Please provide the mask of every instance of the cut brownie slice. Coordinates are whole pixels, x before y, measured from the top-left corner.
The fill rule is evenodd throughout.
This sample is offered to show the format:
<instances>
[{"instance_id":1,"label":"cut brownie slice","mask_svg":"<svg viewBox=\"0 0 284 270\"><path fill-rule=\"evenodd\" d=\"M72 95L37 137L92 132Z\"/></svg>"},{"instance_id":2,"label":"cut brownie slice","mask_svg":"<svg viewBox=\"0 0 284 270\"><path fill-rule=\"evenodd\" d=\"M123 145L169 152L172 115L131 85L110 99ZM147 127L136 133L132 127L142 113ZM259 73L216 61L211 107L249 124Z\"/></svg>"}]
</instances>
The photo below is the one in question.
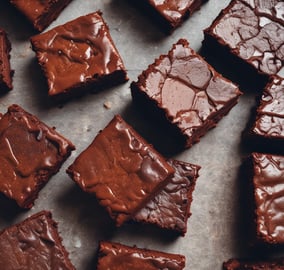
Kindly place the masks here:
<instances>
[{"instance_id":1,"label":"cut brownie slice","mask_svg":"<svg viewBox=\"0 0 284 270\"><path fill-rule=\"evenodd\" d=\"M140 222L154 224L164 229L171 230L183 235L187 232L187 221L191 214L190 212L190 208L192 200L192 194L194 190L196 181L198 177L199 166L176 160L169 160L169 162L175 169L175 173L173 177L171 177L170 181L164 189L158 194L143 208L135 214L134 219L135 221Z\"/></svg>"},{"instance_id":2,"label":"cut brownie slice","mask_svg":"<svg viewBox=\"0 0 284 270\"><path fill-rule=\"evenodd\" d=\"M283 232L284 228L284 212L281 210L284 206L284 156L258 153L252 153L252 154L249 160L251 164L252 183L253 191L255 222L255 239L257 244L284 244L284 236Z\"/></svg>"},{"instance_id":3,"label":"cut brownie slice","mask_svg":"<svg viewBox=\"0 0 284 270\"><path fill-rule=\"evenodd\" d=\"M154 250L142 249L135 247L131 247L123 245L118 243L114 243L103 241L99 243L98 259L97 270L113 269L120 270L165 270L163 269L172 270L180 270L184 269L185 265L185 258L183 255L173 254L158 251Z\"/></svg>"},{"instance_id":4,"label":"cut brownie slice","mask_svg":"<svg viewBox=\"0 0 284 270\"><path fill-rule=\"evenodd\" d=\"M39 31L43 31L47 27L58 17L61 12L72 0L48 0L44 1L40 0L10 0L11 3L28 19L35 29Z\"/></svg>"},{"instance_id":5,"label":"cut brownie slice","mask_svg":"<svg viewBox=\"0 0 284 270\"><path fill-rule=\"evenodd\" d=\"M275 153L284 154L284 79L276 75L272 76L270 82L266 86L262 95L256 111L256 116L249 128L249 130L244 132L244 137L248 145L253 148L254 151L271 152Z\"/></svg>"},{"instance_id":6,"label":"cut brownie slice","mask_svg":"<svg viewBox=\"0 0 284 270\"><path fill-rule=\"evenodd\" d=\"M268 261L260 260L262 261L244 260L235 259L231 259L226 262L223 263L223 269L226 270L284 270L284 259L276 259Z\"/></svg>"},{"instance_id":7,"label":"cut brownie slice","mask_svg":"<svg viewBox=\"0 0 284 270\"><path fill-rule=\"evenodd\" d=\"M68 254L67 252L62 244L62 240L57 230L57 223L53 220L50 212L46 211L42 211L37 213L18 224L10 227L4 230L0 233L0 264L2 269L27 269L32 270L45 269L49 269L76 270L68 258Z\"/></svg>"},{"instance_id":8,"label":"cut brownie slice","mask_svg":"<svg viewBox=\"0 0 284 270\"><path fill-rule=\"evenodd\" d=\"M72 143L63 137L54 130L43 123L36 117L23 110L19 105L13 105L8 108L8 112L0 117L0 192L12 199L16 201L19 206L23 208L31 208L40 190L46 183L53 174L57 173L63 163L75 148Z\"/></svg>"},{"instance_id":9,"label":"cut brownie slice","mask_svg":"<svg viewBox=\"0 0 284 270\"><path fill-rule=\"evenodd\" d=\"M12 81L13 71L11 70L10 63L10 58L11 44L7 36L7 34L4 30L0 28L0 93L3 93L13 89Z\"/></svg>"},{"instance_id":10,"label":"cut brownie slice","mask_svg":"<svg viewBox=\"0 0 284 270\"><path fill-rule=\"evenodd\" d=\"M195 143L210 129L216 126L216 123L236 104L241 93L237 86L217 73L212 67L205 62L203 58L193 51L186 40L182 39L176 43L167 55L162 55L138 77L138 81L131 84L131 89L133 100L143 108L151 109L152 114L157 115L159 121L164 118L170 126L180 137L181 144L185 147L190 147Z\"/></svg>"},{"instance_id":11,"label":"cut brownie slice","mask_svg":"<svg viewBox=\"0 0 284 270\"><path fill-rule=\"evenodd\" d=\"M65 97L74 94L82 94L83 88L87 88L96 87L121 83L127 81L126 69L110 35L109 30L99 11L78 18L63 25L61 25L31 38L32 47L36 54L39 63L47 79L49 91L48 95L53 97L57 96Z\"/></svg>"},{"instance_id":12,"label":"cut brownie slice","mask_svg":"<svg viewBox=\"0 0 284 270\"><path fill-rule=\"evenodd\" d=\"M179 26L191 15L200 8L202 4L209 0L161 0L163 1L157 0L143 0L141 1L135 1L137 6L139 5L146 9L146 11L150 12L157 21L164 27L166 31L171 31Z\"/></svg>"},{"instance_id":13,"label":"cut brownie slice","mask_svg":"<svg viewBox=\"0 0 284 270\"><path fill-rule=\"evenodd\" d=\"M284 4L283 0L266 1L250 0L233 0L219 15L208 28L204 30L205 38L203 45L209 50L213 48L214 52L219 51L231 54L237 60L236 64L240 65L240 69L244 75L247 70L253 74L253 70L257 73L267 75L277 74L283 67L284 55L283 51L284 37L284 18L283 16Z\"/></svg>"},{"instance_id":14,"label":"cut brownie slice","mask_svg":"<svg viewBox=\"0 0 284 270\"><path fill-rule=\"evenodd\" d=\"M129 125L117 114L113 119L96 137L89 147L79 155L72 165L68 168L67 172L73 179L83 190L96 196L100 204L105 207L110 215L116 222L117 226L121 225L140 209L169 182L169 177L173 176L174 170L161 155L157 152Z\"/></svg>"}]
</instances>

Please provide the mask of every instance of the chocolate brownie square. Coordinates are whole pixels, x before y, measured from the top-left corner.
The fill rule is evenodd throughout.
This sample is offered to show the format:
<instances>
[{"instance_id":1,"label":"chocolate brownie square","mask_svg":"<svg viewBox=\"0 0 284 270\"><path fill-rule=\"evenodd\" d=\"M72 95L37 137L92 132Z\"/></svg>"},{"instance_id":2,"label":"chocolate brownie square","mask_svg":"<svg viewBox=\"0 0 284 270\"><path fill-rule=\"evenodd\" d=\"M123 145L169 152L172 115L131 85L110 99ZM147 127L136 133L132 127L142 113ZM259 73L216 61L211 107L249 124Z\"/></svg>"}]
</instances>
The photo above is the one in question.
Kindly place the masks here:
<instances>
[{"instance_id":1,"label":"chocolate brownie square","mask_svg":"<svg viewBox=\"0 0 284 270\"><path fill-rule=\"evenodd\" d=\"M45 75L48 85L48 95L52 97L63 97L70 96L74 94L82 94L86 89L95 88L112 85L125 82L127 78L125 67L110 35L108 27L104 21L100 12L95 12L78 18L67 23L56 27L44 33L31 37L32 48L35 52L39 63Z\"/></svg>"},{"instance_id":2,"label":"chocolate brownie square","mask_svg":"<svg viewBox=\"0 0 284 270\"><path fill-rule=\"evenodd\" d=\"M284 227L284 214L282 210L284 206L284 156L259 153L253 152L249 158L250 168L249 174L251 174L253 203L255 219L254 222L254 231L255 237L253 237L255 244L266 245L271 245L284 244L284 237L283 233Z\"/></svg>"},{"instance_id":3,"label":"chocolate brownie square","mask_svg":"<svg viewBox=\"0 0 284 270\"><path fill-rule=\"evenodd\" d=\"M28 20L33 26L37 30L41 32L46 28L58 17L61 12L72 0L44 0L46 1L40 0L10 0L11 4L13 4Z\"/></svg>"},{"instance_id":4,"label":"chocolate brownie square","mask_svg":"<svg viewBox=\"0 0 284 270\"><path fill-rule=\"evenodd\" d=\"M231 259L226 262L223 263L223 270L283 270L284 268L284 260L282 259L277 258L272 260L267 261L261 260L262 261L249 260Z\"/></svg>"},{"instance_id":5,"label":"chocolate brownie square","mask_svg":"<svg viewBox=\"0 0 284 270\"><path fill-rule=\"evenodd\" d=\"M271 78L268 84L267 84L259 101L252 123L249 123L249 127L244 133L244 139L245 143L251 147L254 151L269 152L284 154L284 79L275 75L271 77Z\"/></svg>"},{"instance_id":6,"label":"chocolate brownie square","mask_svg":"<svg viewBox=\"0 0 284 270\"><path fill-rule=\"evenodd\" d=\"M261 74L267 78L268 75L277 74L283 67L284 55L283 51L284 37L284 20L283 16L284 4L282 0L269 1L247 0L233 0L218 16L208 28L204 30L205 38L203 44L205 48L212 51L212 53L220 52L232 56L232 60L235 60L233 66L244 74L248 71L251 77L257 74Z\"/></svg>"},{"instance_id":7,"label":"chocolate brownie square","mask_svg":"<svg viewBox=\"0 0 284 270\"><path fill-rule=\"evenodd\" d=\"M0 264L2 269L10 270L15 269L27 269L31 270L48 269L76 270L75 269L68 257L68 253L67 252L62 244L62 240L57 229L57 223L52 218L50 211L42 211L28 218L27 219L0 232Z\"/></svg>"},{"instance_id":8,"label":"chocolate brownie square","mask_svg":"<svg viewBox=\"0 0 284 270\"><path fill-rule=\"evenodd\" d=\"M139 211L135 214L134 219L135 221L140 222L154 224L161 228L175 232L182 235L185 235L187 228L187 221L191 214L190 212L190 208L192 200L192 196L200 167L196 165L176 160L169 160L170 165L175 169L175 174L171 177L169 182L165 188L159 193Z\"/></svg>"},{"instance_id":9,"label":"chocolate brownie square","mask_svg":"<svg viewBox=\"0 0 284 270\"><path fill-rule=\"evenodd\" d=\"M185 258L183 255L173 254L157 251L155 250L143 249L135 247L131 247L116 243L101 241L99 245L98 256L97 270L113 269L120 270L164 270L164 269L171 270L180 270L184 269L185 265Z\"/></svg>"},{"instance_id":10,"label":"chocolate brownie square","mask_svg":"<svg viewBox=\"0 0 284 270\"><path fill-rule=\"evenodd\" d=\"M152 17L159 22L166 32L170 32L179 26L190 16L197 10L201 7L202 4L209 0L164 0L160 1L154 0L141 0L136 2L135 4L143 7L147 12L151 13Z\"/></svg>"},{"instance_id":11,"label":"chocolate brownie square","mask_svg":"<svg viewBox=\"0 0 284 270\"><path fill-rule=\"evenodd\" d=\"M181 39L172 48L167 55L162 55L139 76L137 82L132 82L131 86L131 90L133 101L145 111L151 111L151 119L155 114L158 122L165 121L169 126L179 137L180 144L184 147L188 148L198 141L210 129L216 126L217 122L225 115L229 112L232 107L237 104L239 96L243 93L239 91L238 87L215 71L204 59L190 48L187 40Z\"/></svg>"},{"instance_id":12,"label":"chocolate brownie square","mask_svg":"<svg viewBox=\"0 0 284 270\"><path fill-rule=\"evenodd\" d=\"M175 169L156 151L129 125L117 114L112 120L95 138L88 148L81 153L74 162L66 171L76 183L80 186L82 190L95 195L101 205L105 207L111 217L116 221L118 227L128 220L167 184Z\"/></svg>"},{"instance_id":13,"label":"chocolate brownie square","mask_svg":"<svg viewBox=\"0 0 284 270\"><path fill-rule=\"evenodd\" d=\"M0 116L0 192L9 198L15 200L18 205L23 208L31 208L41 188L43 187L53 174L57 173L63 163L75 148L71 142L63 137L52 128L49 127L38 119L36 116L32 115L17 105L13 105L8 108L7 113Z\"/></svg>"},{"instance_id":14,"label":"chocolate brownie square","mask_svg":"<svg viewBox=\"0 0 284 270\"><path fill-rule=\"evenodd\" d=\"M10 90L12 90L13 87L12 82L13 71L11 69L10 62L10 58L11 44L8 38L7 34L4 30L0 28L0 93L4 93Z\"/></svg>"}]
</instances>

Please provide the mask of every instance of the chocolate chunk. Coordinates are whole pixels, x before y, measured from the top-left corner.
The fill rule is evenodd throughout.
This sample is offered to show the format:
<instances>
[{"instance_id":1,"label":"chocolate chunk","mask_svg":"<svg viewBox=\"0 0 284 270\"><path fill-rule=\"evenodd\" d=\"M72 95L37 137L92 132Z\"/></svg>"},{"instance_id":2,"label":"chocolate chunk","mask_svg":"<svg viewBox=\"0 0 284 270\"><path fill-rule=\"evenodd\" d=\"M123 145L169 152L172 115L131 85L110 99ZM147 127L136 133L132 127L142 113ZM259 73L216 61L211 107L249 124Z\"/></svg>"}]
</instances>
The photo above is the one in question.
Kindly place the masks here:
<instances>
[{"instance_id":1,"label":"chocolate chunk","mask_svg":"<svg viewBox=\"0 0 284 270\"><path fill-rule=\"evenodd\" d=\"M171 177L169 182L165 188L159 193L143 208L135 214L134 219L135 221L140 222L154 224L164 229L174 231L185 236L187 229L187 221L191 214L190 212L190 208L192 200L192 194L194 190L196 181L198 177L199 166L176 160L169 160L170 165L175 168L175 173L173 177Z\"/></svg>"},{"instance_id":2,"label":"chocolate chunk","mask_svg":"<svg viewBox=\"0 0 284 270\"><path fill-rule=\"evenodd\" d=\"M11 3L28 19L35 29L41 32L47 27L58 17L61 12L72 0L44 0L46 1L38 0L10 0Z\"/></svg>"},{"instance_id":3,"label":"chocolate chunk","mask_svg":"<svg viewBox=\"0 0 284 270\"><path fill-rule=\"evenodd\" d=\"M48 269L76 270L68 258L68 254L67 252L62 244L62 240L57 231L57 223L53 220L50 212L46 211L42 211L30 217L18 224L10 227L4 230L0 233L0 264L2 269L27 269L31 270Z\"/></svg>"},{"instance_id":4,"label":"chocolate chunk","mask_svg":"<svg viewBox=\"0 0 284 270\"><path fill-rule=\"evenodd\" d=\"M89 147L80 154L74 162L66 171L78 185L85 191L95 195L101 205L106 208L111 217L116 221L116 225L119 226L132 217L134 213L140 209L168 183L169 179L173 174L174 170L161 155L157 152L129 125L117 114L113 119L95 138Z\"/></svg>"},{"instance_id":5,"label":"chocolate chunk","mask_svg":"<svg viewBox=\"0 0 284 270\"><path fill-rule=\"evenodd\" d=\"M213 128L220 119L229 112L232 107L236 104L241 93L237 87L231 82L220 75L197 54L190 48L187 41L183 39L176 43L167 55L162 55L138 77L138 81L131 84L131 91L133 100L145 111L144 107L153 114L157 115L157 121L161 121L163 118L180 137L180 141L183 147L190 147L200 139L209 129Z\"/></svg>"},{"instance_id":6,"label":"chocolate chunk","mask_svg":"<svg viewBox=\"0 0 284 270\"><path fill-rule=\"evenodd\" d=\"M185 265L185 257L181 255L175 254L166 253L154 250L142 249L135 247L131 247L123 245L118 243L114 243L102 241L99 246L97 270L113 269L122 270L142 270L140 269L149 270L180 270L184 269Z\"/></svg>"},{"instance_id":7,"label":"chocolate chunk","mask_svg":"<svg viewBox=\"0 0 284 270\"><path fill-rule=\"evenodd\" d=\"M13 89L12 81L12 77L14 72L11 70L10 63L10 58L11 44L8 38L7 34L4 30L0 28L0 93L3 93Z\"/></svg>"},{"instance_id":8,"label":"chocolate chunk","mask_svg":"<svg viewBox=\"0 0 284 270\"><path fill-rule=\"evenodd\" d=\"M53 174L57 173L63 163L75 148L73 144L59 134L53 129L44 124L36 117L23 110L19 105L13 105L8 108L8 112L0 117L0 192L9 198L14 199L21 208L31 208L40 190L46 183Z\"/></svg>"},{"instance_id":9,"label":"chocolate chunk","mask_svg":"<svg viewBox=\"0 0 284 270\"><path fill-rule=\"evenodd\" d=\"M82 94L83 88L87 88L107 86L124 82L127 80L126 71L121 58L116 48L110 35L108 27L102 17L100 12L95 12L78 18L63 25L55 27L47 32L31 37L32 47L36 54L39 63L46 77L49 90L48 94L52 97L63 97L70 96L74 94Z\"/></svg>"}]
</instances>

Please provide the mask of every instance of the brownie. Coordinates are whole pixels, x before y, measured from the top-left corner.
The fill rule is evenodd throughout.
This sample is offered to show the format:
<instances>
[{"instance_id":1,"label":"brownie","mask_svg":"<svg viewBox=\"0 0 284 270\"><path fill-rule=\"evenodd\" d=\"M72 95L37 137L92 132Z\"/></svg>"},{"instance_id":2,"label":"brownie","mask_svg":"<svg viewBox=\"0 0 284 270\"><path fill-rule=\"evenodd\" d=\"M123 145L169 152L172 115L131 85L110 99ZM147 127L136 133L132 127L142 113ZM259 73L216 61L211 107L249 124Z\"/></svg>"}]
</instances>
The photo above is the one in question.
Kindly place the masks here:
<instances>
[{"instance_id":1,"label":"brownie","mask_svg":"<svg viewBox=\"0 0 284 270\"><path fill-rule=\"evenodd\" d=\"M164 28L165 32L170 32L179 26L190 16L197 10L201 7L202 4L209 0L164 0L160 1L154 0L143 0L141 1L135 1L135 4L143 8L147 12Z\"/></svg>"},{"instance_id":2,"label":"brownie","mask_svg":"<svg viewBox=\"0 0 284 270\"><path fill-rule=\"evenodd\" d=\"M18 224L12 226L4 230L0 234L0 261L1 269L11 270L18 269L27 269L31 270L48 269L76 270L68 258L68 254L67 252L62 244L62 240L57 229L57 223L52 218L50 211L42 211L37 213Z\"/></svg>"},{"instance_id":3,"label":"brownie","mask_svg":"<svg viewBox=\"0 0 284 270\"><path fill-rule=\"evenodd\" d=\"M282 259L276 259L268 261L260 260L262 261L244 260L235 259L231 259L226 262L223 263L223 270L283 270L284 268L284 260Z\"/></svg>"},{"instance_id":4,"label":"brownie","mask_svg":"<svg viewBox=\"0 0 284 270\"><path fill-rule=\"evenodd\" d=\"M275 75L271 77L271 78L268 84L267 84L259 101L252 120L249 124L249 127L245 130L243 135L245 144L255 151L267 152L271 152L280 154L284 154L284 79Z\"/></svg>"},{"instance_id":5,"label":"brownie","mask_svg":"<svg viewBox=\"0 0 284 270\"><path fill-rule=\"evenodd\" d=\"M151 113L151 119L156 114L157 123L160 123L163 119L175 133L179 135L179 141L183 147L190 147L195 143L210 129L216 126L217 122L236 104L241 93L238 87L215 71L204 59L190 48L187 40L181 39L172 48L167 55L162 55L152 64L138 77L138 81L131 84L131 90L133 101L141 107L144 113L146 111Z\"/></svg>"},{"instance_id":6,"label":"brownie","mask_svg":"<svg viewBox=\"0 0 284 270\"><path fill-rule=\"evenodd\" d=\"M10 0L11 4L15 6L28 20L33 26L37 30L41 32L46 28L58 17L61 12L72 0L44 0L46 1L40 0Z\"/></svg>"},{"instance_id":7,"label":"brownie","mask_svg":"<svg viewBox=\"0 0 284 270\"><path fill-rule=\"evenodd\" d=\"M208 28L204 30L205 39L203 45L214 54L223 54L223 58L227 55L232 58L231 66L238 70L245 75L247 73L257 78L256 74L262 75L267 79L269 75L277 74L283 67L284 56L283 52L284 36L284 20L283 13L284 5L283 0L266 1L252 0L233 0L226 8L222 10L218 16Z\"/></svg>"},{"instance_id":8,"label":"brownie","mask_svg":"<svg viewBox=\"0 0 284 270\"><path fill-rule=\"evenodd\" d=\"M185 265L185 258L183 255L173 254L158 251L154 250L144 249L122 245L122 244L103 241L99 243L97 270L113 269L120 270L165 270L163 269L172 270L179 270L184 269Z\"/></svg>"},{"instance_id":9,"label":"brownie","mask_svg":"<svg viewBox=\"0 0 284 270\"><path fill-rule=\"evenodd\" d=\"M57 173L63 163L69 156L74 148L73 144L58 133L54 129L49 127L34 116L27 112L18 105L11 105L6 114L0 116L0 192L9 198L15 200L18 205L23 208L31 208L40 190L46 183L53 174Z\"/></svg>"},{"instance_id":10,"label":"brownie","mask_svg":"<svg viewBox=\"0 0 284 270\"><path fill-rule=\"evenodd\" d=\"M8 38L7 34L4 30L0 28L0 93L4 93L10 90L12 90L13 87L12 82L13 71L11 69L10 62L10 58L11 44Z\"/></svg>"},{"instance_id":11,"label":"brownie","mask_svg":"<svg viewBox=\"0 0 284 270\"><path fill-rule=\"evenodd\" d=\"M82 94L86 89L97 88L125 82L127 78L125 67L110 35L108 27L102 17L100 12L95 12L78 18L67 23L56 27L44 33L31 37L32 48L35 52L39 63L44 73L47 80L49 90L48 91L49 96L54 97L63 97Z\"/></svg>"},{"instance_id":12,"label":"brownie","mask_svg":"<svg viewBox=\"0 0 284 270\"><path fill-rule=\"evenodd\" d=\"M252 190L254 213L254 230L255 237L253 237L254 243L266 246L284 244L284 237L283 233L284 227L284 214L282 210L284 206L284 156L259 153L253 152L249 158L250 166L250 172L252 179Z\"/></svg>"},{"instance_id":13,"label":"brownie","mask_svg":"<svg viewBox=\"0 0 284 270\"><path fill-rule=\"evenodd\" d=\"M106 208L111 217L115 220L117 226L121 225L140 209L168 183L169 179L174 173L174 168L150 145L129 125L117 114L112 120L95 138L88 148L81 153L67 170L67 172L76 183L80 186L82 190L95 195L101 205Z\"/></svg>"},{"instance_id":14,"label":"brownie","mask_svg":"<svg viewBox=\"0 0 284 270\"><path fill-rule=\"evenodd\" d=\"M170 181L164 189L159 193L143 208L135 214L134 219L135 221L140 222L154 224L161 228L170 230L182 235L185 235L187 228L187 221L191 214L190 212L190 208L192 200L192 194L194 190L196 181L198 177L199 166L192 164L176 160L169 160L170 165L175 169L175 173L173 177L171 177Z\"/></svg>"}]
</instances>

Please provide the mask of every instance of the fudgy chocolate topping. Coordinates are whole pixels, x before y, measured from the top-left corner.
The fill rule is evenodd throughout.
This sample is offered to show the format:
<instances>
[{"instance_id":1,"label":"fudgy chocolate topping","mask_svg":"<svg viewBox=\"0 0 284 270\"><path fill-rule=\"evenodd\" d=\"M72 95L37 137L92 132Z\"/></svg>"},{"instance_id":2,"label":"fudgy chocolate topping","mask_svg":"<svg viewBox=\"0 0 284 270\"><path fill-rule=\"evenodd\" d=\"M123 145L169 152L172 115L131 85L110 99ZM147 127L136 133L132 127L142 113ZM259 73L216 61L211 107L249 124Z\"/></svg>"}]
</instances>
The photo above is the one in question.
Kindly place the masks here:
<instances>
[{"instance_id":1,"label":"fudgy chocolate topping","mask_svg":"<svg viewBox=\"0 0 284 270\"><path fill-rule=\"evenodd\" d=\"M56 27L49 31L36 36L32 37L31 42L48 80L49 91L49 95L55 95L63 93L73 88L83 86L94 79L100 79L100 77L111 74L117 71L124 71L125 69L121 59L114 45L109 33L108 28L102 18L100 13L96 12L78 18L61 26Z\"/></svg>"},{"instance_id":2,"label":"fudgy chocolate topping","mask_svg":"<svg viewBox=\"0 0 284 270\"><path fill-rule=\"evenodd\" d=\"M115 116L105 129L98 134L90 146L84 151L79 156L67 171L83 190L90 193L94 193L101 204L107 209L109 213L116 221L117 225L120 225L139 209L143 207L147 200L156 193L160 186L166 184L165 180L174 173L174 169L119 116Z\"/></svg>"},{"instance_id":3,"label":"fudgy chocolate topping","mask_svg":"<svg viewBox=\"0 0 284 270\"><path fill-rule=\"evenodd\" d=\"M61 243L61 239L57 231L57 225L51 218L51 213L43 211L37 214L36 214L22 222L5 230L0 233L0 264L2 269L26 269L31 270L44 269L48 270L49 269L75 270L68 258L68 255Z\"/></svg>"},{"instance_id":4,"label":"fudgy chocolate topping","mask_svg":"<svg viewBox=\"0 0 284 270\"><path fill-rule=\"evenodd\" d=\"M190 214L190 206L192 199L192 194L200 167L199 166L175 160L169 160L169 162L175 169L175 173L173 177L171 177L169 182L165 188L160 192L143 208L134 215L134 220L140 222L152 223L166 229L174 230L182 234L185 234L187 227L187 221Z\"/></svg>"},{"instance_id":5,"label":"fudgy chocolate topping","mask_svg":"<svg viewBox=\"0 0 284 270\"><path fill-rule=\"evenodd\" d=\"M172 270L180 270L184 269L185 263L185 258L180 255L172 254L149 250L141 249L133 247L129 247L119 244L107 242L101 242L100 245L98 266L98 270L112 269L123 270L165 270L163 269Z\"/></svg>"},{"instance_id":6,"label":"fudgy chocolate topping","mask_svg":"<svg viewBox=\"0 0 284 270\"><path fill-rule=\"evenodd\" d=\"M256 208L256 221L258 236L265 242L277 244L284 243L284 237L283 233L284 227L284 214L282 210L284 207L284 156L280 156L268 154L253 153L252 155L254 167L254 175L253 179Z\"/></svg>"},{"instance_id":7,"label":"fudgy chocolate topping","mask_svg":"<svg viewBox=\"0 0 284 270\"><path fill-rule=\"evenodd\" d=\"M0 192L4 193L7 197L15 199L19 206L29 208L32 206L33 200L37 197L37 193L40 188L49 178L53 174L59 170L61 164L70 154L74 148L73 144L64 138L55 131L47 126L34 116L26 112L21 107L13 105L8 108L8 112L0 119L0 147L1 151L0 156Z\"/></svg>"},{"instance_id":8,"label":"fudgy chocolate topping","mask_svg":"<svg viewBox=\"0 0 284 270\"><path fill-rule=\"evenodd\" d=\"M282 0L235 0L222 12L212 25L212 26L205 30L205 33L210 35L217 39L222 44L229 46L231 51L263 73L268 74L275 74L283 67L284 57L283 49L284 43L284 5Z\"/></svg>"},{"instance_id":9,"label":"fudgy chocolate topping","mask_svg":"<svg viewBox=\"0 0 284 270\"><path fill-rule=\"evenodd\" d=\"M262 261L250 260L252 261L247 260L231 259L224 263L223 265L223 269L226 270L283 270L284 268L284 259L280 258L276 258L269 261L260 260Z\"/></svg>"}]
</instances>

